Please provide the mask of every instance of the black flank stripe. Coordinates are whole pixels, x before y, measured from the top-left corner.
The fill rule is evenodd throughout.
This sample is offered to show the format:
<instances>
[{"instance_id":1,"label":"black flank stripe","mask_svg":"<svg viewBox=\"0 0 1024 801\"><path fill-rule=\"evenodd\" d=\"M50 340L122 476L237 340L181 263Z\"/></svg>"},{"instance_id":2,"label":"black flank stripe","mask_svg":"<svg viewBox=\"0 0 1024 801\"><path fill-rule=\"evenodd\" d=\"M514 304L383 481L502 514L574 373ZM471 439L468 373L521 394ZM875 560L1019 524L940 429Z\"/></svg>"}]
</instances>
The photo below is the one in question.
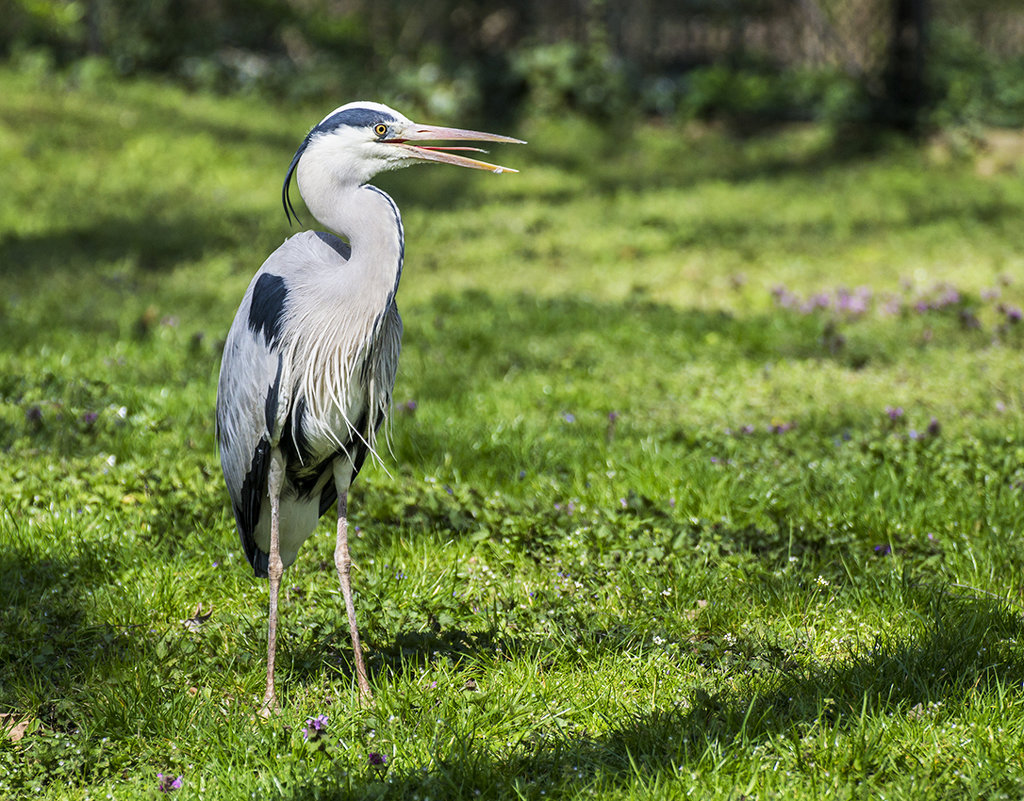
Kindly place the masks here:
<instances>
[{"instance_id":1,"label":"black flank stripe","mask_svg":"<svg viewBox=\"0 0 1024 801\"><path fill-rule=\"evenodd\" d=\"M254 533L260 514L263 497L266 491L267 475L270 453L270 443L265 436L260 441L255 450L250 468L243 480L239 501L234 509L241 542L245 553L257 577L267 577L268 555L258 549L254 539Z\"/></svg>"},{"instance_id":2,"label":"black flank stripe","mask_svg":"<svg viewBox=\"0 0 1024 801\"><path fill-rule=\"evenodd\" d=\"M274 383L269 387L265 403L265 421L268 434L273 438L276 418L283 363L283 357L279 355L276 376Z\"/></svg>"}]
</instances>

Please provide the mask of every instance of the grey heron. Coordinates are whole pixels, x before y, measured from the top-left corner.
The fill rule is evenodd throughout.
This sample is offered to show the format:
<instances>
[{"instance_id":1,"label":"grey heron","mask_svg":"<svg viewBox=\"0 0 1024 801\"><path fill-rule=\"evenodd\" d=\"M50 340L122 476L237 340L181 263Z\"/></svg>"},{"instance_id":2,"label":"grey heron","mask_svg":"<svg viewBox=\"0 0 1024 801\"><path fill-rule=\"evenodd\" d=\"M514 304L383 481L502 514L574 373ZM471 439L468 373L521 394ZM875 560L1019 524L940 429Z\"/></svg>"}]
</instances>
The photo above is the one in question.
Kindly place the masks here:
<instances>
[{"instance_id":1,"label":"grey heron","mask_svg":"<svg viewBox=\"0 0 1024 801\"><path fill-rule=\"evenodd\" d=\"M337 532L334 558L349 623L355 671L361 699L372 697L361 650L351 586L347 523L347 493L368 454L375 455L376 434L389 411L399 355L402 326L395 299L404 261L404 234L398 207L386 193L368 183L375 174L425 161L500 172L508 169L468 157L456 151L480 151L475 147L420 144L441 141L521 142L502 135L417 124L383 104L357 101L337 108L311 129L292 158L284 180L282 200L289 223L295 211L288 193L293 176L310 213L330 232L306 231L290 237L268 257L250 282L227 337L218 382L216 417L221 462L243 549L257 577L270 578L266 691L263 710L268 713L277 707L274 679L280 581L284 570L293 563L303 542L313 533L319 518L337 502Z\"/></svg>"}]
</instances>

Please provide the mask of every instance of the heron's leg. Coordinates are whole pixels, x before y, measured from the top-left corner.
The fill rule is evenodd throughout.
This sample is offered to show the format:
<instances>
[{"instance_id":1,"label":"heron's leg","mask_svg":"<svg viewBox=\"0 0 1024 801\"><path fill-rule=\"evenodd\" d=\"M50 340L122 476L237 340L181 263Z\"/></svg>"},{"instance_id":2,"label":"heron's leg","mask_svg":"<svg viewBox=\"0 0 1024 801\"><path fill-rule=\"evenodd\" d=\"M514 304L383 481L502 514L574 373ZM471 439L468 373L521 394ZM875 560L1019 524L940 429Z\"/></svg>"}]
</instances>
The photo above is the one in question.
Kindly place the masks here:
<instances>
[{"instance_id":1,"label":"heron's leg","mask_svg":"<svg viewBox=\"0 0 1024 801\"><path fill-rule=\"evenodd\" d=\"M347 520L347 491L350 481L350 465L345 461L339 459L335 467L335 478L338 497L337 501L338 517L336 546L334 556L348 619L357 681L362 701L372 701L372 694L368 681L360 641L350 580L351 562L348 545Z\"/></svg>"},{"instance_id":2,"label":"heron's leg","mask_svg":"<svg viewBox=\"0 0 1024 801\"><path fill-rule=\"evenodd\" d=\"M269 596L268 647L266 690L264 702L261 712L262 716L268 716L279 708L276 697L274 680L278 615L278 601L279 589L283 571L283 564L280 554L280 497L283 480L284 466L279 452L275 448L272 453L268 474L268 490L271 506L271 521L270 550L268 562Z\"/></svg>"}]
</instances>

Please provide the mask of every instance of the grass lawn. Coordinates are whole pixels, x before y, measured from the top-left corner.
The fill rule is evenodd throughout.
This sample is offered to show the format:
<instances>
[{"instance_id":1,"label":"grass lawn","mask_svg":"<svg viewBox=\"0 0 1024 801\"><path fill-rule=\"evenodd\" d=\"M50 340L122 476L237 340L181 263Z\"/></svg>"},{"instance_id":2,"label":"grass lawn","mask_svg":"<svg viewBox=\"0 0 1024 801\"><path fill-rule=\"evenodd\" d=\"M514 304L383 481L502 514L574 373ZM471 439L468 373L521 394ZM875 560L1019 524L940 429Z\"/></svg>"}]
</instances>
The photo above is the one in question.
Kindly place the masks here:
<instances>
[{"instance_id":1,"label":"grass lawn","mask_svg":"<svg viewBox=\"0 0 1024 801\"><path fill-rule=\"evenodd\" d=\"M378 178L403 210L408 248L399 301L406 327L388 459L362 473L351 496L355 596L376 702L358 705L328 519L285 576L278 667L282 714L262 722L267 584L253 579L238 543L217 461L212 414L221 344L250 275L287 234L278 188L300 136L335 104L305 109L186 93L157 83L112 83L0 72L0 694L0 799L154 799L165 789L180 799L510 798L901 799L1020 798L1024 793L1024 386L1021 379L1024 342L1024 164L988 170L944 145L862 152L818 128L790 128L740 141L712 128L648 126L618 137L572 119L523 123L527 147L497 147L492 158L523 172L499 177L433 166Z\"/></svg>"}]
</instances>

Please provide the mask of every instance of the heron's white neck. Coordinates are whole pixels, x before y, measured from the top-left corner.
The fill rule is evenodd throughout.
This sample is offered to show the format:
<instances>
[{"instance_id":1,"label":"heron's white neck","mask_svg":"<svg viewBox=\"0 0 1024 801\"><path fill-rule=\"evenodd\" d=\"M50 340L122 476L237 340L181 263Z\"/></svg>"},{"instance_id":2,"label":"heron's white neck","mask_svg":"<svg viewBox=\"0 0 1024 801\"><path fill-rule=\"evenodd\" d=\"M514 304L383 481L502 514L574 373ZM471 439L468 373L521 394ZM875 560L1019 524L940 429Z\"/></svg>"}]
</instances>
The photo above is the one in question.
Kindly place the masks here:
<instances>
[{"instance_id":1,"label":"heron's white neck","mask_svg":"<svg viewBox=\"0 0 1024 801\"><path fill-rule=\"evenodd\" d=\"M404 257L404 233L399 211L396 204L385 192L371 185L358 183L349 176L338 174L315 163L304 164L308 155L297 165L297 184L308 209L321 224L347 239L352 248L349 269L364 271L364 281L381 281L388 285L388 291L393 292L400 276Z\"/></svg>"}]
</instances>

